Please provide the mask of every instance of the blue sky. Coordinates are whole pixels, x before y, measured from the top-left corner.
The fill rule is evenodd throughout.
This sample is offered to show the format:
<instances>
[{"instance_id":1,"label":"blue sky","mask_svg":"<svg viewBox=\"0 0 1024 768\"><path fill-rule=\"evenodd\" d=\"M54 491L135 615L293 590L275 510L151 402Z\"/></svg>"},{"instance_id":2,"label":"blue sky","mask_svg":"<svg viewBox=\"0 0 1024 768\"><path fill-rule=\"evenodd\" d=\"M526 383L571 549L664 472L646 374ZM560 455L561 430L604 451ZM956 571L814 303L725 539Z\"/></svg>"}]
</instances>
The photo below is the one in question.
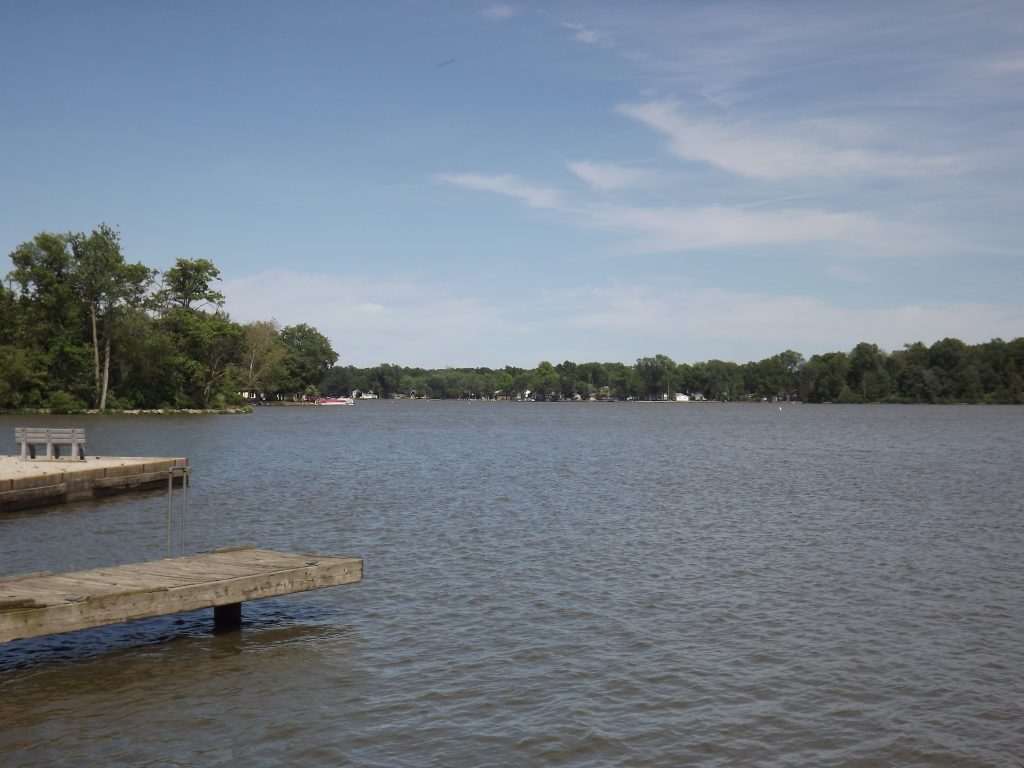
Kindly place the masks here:
<instances>
[{"instance_id":1,"label":"blue sky","mask_svg":"<svg viewBox=\"0 0 1024 768\"><path fill-rule=\"evenodd\" d=\"M809 355L871 341L889 350L954 335L970 343L1024 335L1024 10L1019 0L944 2L480 2L0 2L0 245L7 253L39 231L88 230L103 221L119 227L127 259L165 270L178 257L211 259L221 271L232 318L312 324L330 338L344 365L535 366L540 360L623 361L662 352L683 363L718 358L745 363L791 348Z\"/></svg>"}]
</instances>

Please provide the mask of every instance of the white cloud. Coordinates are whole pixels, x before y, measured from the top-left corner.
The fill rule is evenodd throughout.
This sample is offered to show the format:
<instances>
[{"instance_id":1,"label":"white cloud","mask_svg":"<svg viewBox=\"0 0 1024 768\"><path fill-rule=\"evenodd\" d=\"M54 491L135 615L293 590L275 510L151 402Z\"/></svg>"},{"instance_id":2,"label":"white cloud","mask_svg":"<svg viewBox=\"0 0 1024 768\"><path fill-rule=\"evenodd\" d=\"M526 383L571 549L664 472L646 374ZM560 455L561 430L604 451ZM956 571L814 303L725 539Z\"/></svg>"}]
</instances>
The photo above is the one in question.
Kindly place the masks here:
<instances>
[{"instance_id":1,"label":"white cloud","mask_svg":"<svg viewBox=\"0 0 1024 768\"><path fill-rule=\"evenodd\" d=\"M498 194L518 200L531 207L556 211L568 217L573 225L620 232L633 239L632 250L662 253L761 246L802 245L817 244L832 252L844 252L862 257L918 254L943 242L940 235L907 225L892 223L864 212L836 212L806 208L775 209L721 206L650 208L599 204L569 206L559 190L530 184L513 175L439 174L439 180L476 190ZM606 184L623 181L623 175L612 167L569 164L584 179L587 174Z\"/></svg>"},{"instance_id":2,"label":"white cloud","mask_svg":"<svg viewBox=\"0 0 1024 768\"><path fill-rule=\"evenodd\" d=\"M563 22L564 27L573 31L572 40L586 44L595 44L603 42L606 38L603 34L582 24L569 22Z\"/></svg>"},{"instance_id":3,"label":"white cloud","mask_svg":"<svg viewBox=\"0 0 1024 768\"><path fill-rule=\"evenodd\" d=\"M506 4L496 4L485 8L480 12L482 17L497 21L504 21L515 17L521 12L518 7Z\"/></svg>"},{"instance_id":4,"label":"white cloud","mask_svg":"<svg viewBox=\"0 0 1024 768\"><path fill-rule=\"evenodd\" d=\"M228 298L226 308L237 323L268 319L268 310L282 326L308 323L326 335L340 356L340 364L367 366L387 361L408 365L476 364L473 355L482 353L477 347L478 340L501 327L503 318L495 308L473 297L456 295L445 285L408 278L374 280L361 276L349 277L282 270L267 270L253 275L224 281L224 291Z\"/></svg>"},{"instance_id":5,"label":"white cloud","mask_svg":"<svg viewBox=\"0 0 1024 768\"><path fill-rule=\"evenodd\" d=\"M605 191L642 186L654 181L654 174L650 171L612 164L602 164L586 160L566 163L569 170L592 186Z\"/></svg>"},{"instance_id":6,"label":"white cloud","mask_svg":"<svg viewBox=\"0 0 1024 768\"><path fill-rule=\"evenodd\" d=\"M683 159L706 163L743 177L767 180L799 178L862 177L906 177L955 170L958 164L956 159L948 156L924 156L844 146L849 130L823 120L812 121L786 126L769 126L751 123L727 123L693 118L685 115L676 101L664 100L619 105L616 110L669 137L669 151Z\"/></svg>"},{"instance_id":7,"label":"white cloud","mask_svg":"<svg viewBox=\"0 0 1024 768\"><path fill-rule=\"evenodd\" d=\"M599 225L629 231L638 237L641 250L662 252L758 245L775 245L799 243L834 243L874 237L881 225L869 216L857 213L834 213L805 209L775 210L748 210L716 206L690 209L601 208L594 219Z\"/></svg>"},{"instance_id":8,"label":"white cloud","mask_svg":"<svg viewBox=\"0 0 1024 768\"><path fill-rule=\"evenodd\" d=\"M597 206L589 210L589 225L620 231L634 238L634 249L641 252L679 252L714 249L817 245L823 254L841 253L862 258L918 255L942 242L940 235L921 231L911 226L889 222L863 212L834 212L805 208L778 209L774 210L719 206L692 208L636 208L613 206Z\"/></svg>"},{"instance_id":9,"label":"white cloud","mask_svg":"<svg viewBox=\"0 0 1024 768\"><path fill-rule=\"evenodd\" d=\"M1020 75L1024 74L1024 56L1004 56L985 60L980 64L979 68L982 72L1000 75Z\"/></svg>"},{"instance_id":10,"label":"white cloud","mask_svg":"<svg viewBox=\"0 0 1024 768\"><path fill-rule=\"evenodd\" d=\"M948 335L975 344L995 337L1014 338L1024 326L1024 309L963 302L905 303L871 307L843 306L809 295L773 295L699 286L659 274L641 282L617 282L545 288L539 291L517 292L504 300L484 299L441 283L428 283L415 277L375 280L362 275L349 278L273 269L243 278L225 281L229 312L238 323L268 319L268 306L282 327L307 322L326 335L340 356L340 364L364 367L386 362L425 367L503 365L535 366L539 359L630 362L645 354L664 353L681 362L723 358L740 362L763 359L789 347L808 355L830 351L846 351L865 340L890 350L918 340L929 344Z\"/></svg>"},{"instance_id":11,"label":"white cloud","mask_svg":"<svg viewBox=\"0 0 1024 768\"><path fill-rule=\"evenodd\" d=\"M562 207L561 193L557 190L527 183L512 175L488 175L472 173L462 174L440 174L436 176L438 180L476 190L496 193L522 201L530 207L548 209L557 209Z\"/></svg>"},{"instance_id":12,"label":"white cloud","mask_svg":"<svg viewBox=\"0 0 1024 768\"><path fill-rule=\"evenodd\" d=\"M976 344L998 336L1011 338L1024 321L1024 311L976 303L901 304L865 308L834 305L820 298L800 295L774 296L714 288L702 289L686 285L651 286L635 285L612 285L577 289L551 299L567 305L569 318L575 327L612 338L643 339L643 350L633 342L634 356L660 350L680 361L693 361L721 355L723 350L731 350L737 362L761 359L790 347L807 355L831 351L847 351L861 341L869 341L889 350L920 340L928 344L948 336Z\"/></svg>"}]
</instances>

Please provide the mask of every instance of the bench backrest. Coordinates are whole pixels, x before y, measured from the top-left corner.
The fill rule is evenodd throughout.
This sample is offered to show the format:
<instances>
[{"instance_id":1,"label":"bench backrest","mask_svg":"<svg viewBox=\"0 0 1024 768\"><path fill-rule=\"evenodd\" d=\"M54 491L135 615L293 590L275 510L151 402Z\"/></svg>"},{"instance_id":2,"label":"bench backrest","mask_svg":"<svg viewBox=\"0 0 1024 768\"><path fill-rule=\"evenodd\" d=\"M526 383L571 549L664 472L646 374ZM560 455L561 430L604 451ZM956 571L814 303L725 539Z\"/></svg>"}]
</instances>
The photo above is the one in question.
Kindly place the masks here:
<instances>
[{"instance_id":1,"label":"bench backrest","mask_svg":"<svg viewBox=\"0 0 1024 768\"><path fill-rule=\"evenodd\" d=\"M15 427L15 437L17 441L36 444L45 443L59 443L76 444L85 442L85 428L41 428Z\"/></svg>"}]
</instances>

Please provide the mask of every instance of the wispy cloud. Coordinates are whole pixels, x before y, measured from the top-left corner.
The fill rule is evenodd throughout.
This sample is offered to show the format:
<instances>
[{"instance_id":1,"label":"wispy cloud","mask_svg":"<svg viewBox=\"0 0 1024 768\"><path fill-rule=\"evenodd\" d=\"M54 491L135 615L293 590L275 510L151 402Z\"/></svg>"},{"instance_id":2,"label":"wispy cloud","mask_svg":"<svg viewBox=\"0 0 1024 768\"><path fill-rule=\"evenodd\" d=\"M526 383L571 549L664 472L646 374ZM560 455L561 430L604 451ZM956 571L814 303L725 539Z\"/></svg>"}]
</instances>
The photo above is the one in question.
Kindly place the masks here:
<instances>
[{"instance_id":1,"label":"wispy cloud","mask_svg":"<svg viewBox=\"0 0 1024 768\"><path fill-rule=\"evenodd\" d=\"M517 16L521 13L521 9L516 6L505 4L496 4L483 9L479 14L485 18L496 21L503 21L508 20Z\"/></svg>"},{"instance_id":2,"label":"wispy cloud","mask_svg":"<svg viewBox=\"0 0 1024 768\"><path fill-rule=\"evenodd\" d=\"M483 354L476 342L495 332L507 323L498 310L475 297L455 294L451 287L415 276L377 280L364 276L348 277L321 273L313 274L289 270L268 270L242 278L225 281L224 290L228 297L227 308L234 320L240 322L266 319L268 307L273 307L274 316L282 326L310 323L327 336L341 357L340 363L366 366L388 361L411 365L438 365L446 357L453 364L472 364L472 353Z\"/></svg>"},{"instance_id":3,"label":"wispy cloud","mask_svg":"<svg viewBox=\"0 0 1024 768\"><path fill-rule=\"evenodd\" d=\"M602 190L608 191L642 186L655 181L655 174L650 171L643 169L632 168L620 165L597 163L587 160L566 163L568 169L577 176L592 186Z\"/></svg>"},{"instance_id":4,"label":"wispy cloud","mask_svg":"<svg viewBox=\"0 0 1024 768\"><path fill-rule=\"evenodd\" d=\"M675 252L735 248L818 245L826 252L855 253L866 256L882 252L890 254L896 249L904 254L918 251L924 234L861 212L836 212L797 208L774 210L711 206L692 208L636 208L612 206L599 206L592 209L592 222L599 227L619 230L636 239L634 248L643 252Z\"/></svg>"},{"instance_id":5,"label":"wispy cloud","mask_svg":"<svg viewBox=\"0 0 1024 768\"><path fill-rule=\"evenodd\" d=\"M586 44L596 44L608 41L606 35L596 30L579 23L569 22L564 22L562 26L572 31L572 39L578 42Z\"/></svg>"},{"instance_id":6,"label":"wispy cloud","mask_svg":"<svg viewBox=\"0 0 1024 768\"><path fill-rule=\"evenodd\" d=\"M909 225L890 222L866 212L839 212L808 208L757 208L740 206L646 207L601 203L571 205L560 190L529 184L514 175L438 174L439 180L478 191L498 194L518 200L531 207L560 212L573 226L617 232L633 240L629 249L638 252L663 253L736 248L819 245L827 253L857 254L862 257L917 254L941 241L939 235L922 231ZM616 174L599 171L592 174L608 184ZM583 174L594 170L586 167Z\"/></svg>"},{"instance_id":7,"label":"wispy cloud","mask_svg":"<svg viewBox=\"0 0 1024 768\"><path fill-rule=\"evenodd\" d=\"M840 304L804 294L780 295L697 286L684 279L660 276L643 282L604 281L485 301L461 288L412 275L380 280L363 275L348 277L273 269L225 282L229 312L238 323L266 319L269 306L282 326L308 322L329 337L343 365L369 366L384 362L433 367L449 365L534 366L540 359L631 362L642 354L666 353L682 363L721 357L739 362L762 359L790 347L807 355L836 350L846 351L865 339L890 350L919 339L928 344L949 335L974 344L998 336L1010 339L1024 323L1024 308L1008 309L981 303L905 303L868 307Z\"/></svg>"},{"instance_id":8,"label":"wispy cloud","mask_svg":"<svg viewBox=\"0 0 1024 768\"><path fill-rule=\"evenodd\" d=\"M552 303L563 302L575 327L603 334L644 334L648 349L659 350L683 360L704 359L722 349L742 350L736 362L759 359L791 347L808 355L830 351L847 351L861 341L870 340L891 351L918 339L928 344L950 335L975 344L1010 332L1024 320L1024 312L980 303L897 304L879 307L841 306L817 297L802 295L773 295L676 284L661 285L611 284L578 288L550 298Z\"/></svg>"},{"instance_id":9,"label":"wispy cloud","mask_svg":"<svg viewBox=\"0 0 1024 768\"><path fill-rule=\"evenodd\" d=\"M749 122L728 123L689 117L674 100L662 100L618 105L617 111L669 137L669 151L681 158L711 165L743 177L767 180L822 177L904 177L947 171L957 168L956 159L945 156L916 156L905 153L887 152L843 145L841 132L833 128L826 136L828 124L824 121L786 126L772 126Z\"/></svg>"},{"instance_id":10,"label":"wispy cloud","mask_svg":"<svg viewBox=\"0 0 1024 768\"><path fill-rule=\"evenodd\" d=\"M440 174L435 177L440 181L476 190L494 193L517 199L531 207L546 209L559 209L563 206L562 195L558 190L547 187L533 185L523 181L514 175L488 175L473 173L463 173L461 174Z\"/></svg>"}]
</instances>

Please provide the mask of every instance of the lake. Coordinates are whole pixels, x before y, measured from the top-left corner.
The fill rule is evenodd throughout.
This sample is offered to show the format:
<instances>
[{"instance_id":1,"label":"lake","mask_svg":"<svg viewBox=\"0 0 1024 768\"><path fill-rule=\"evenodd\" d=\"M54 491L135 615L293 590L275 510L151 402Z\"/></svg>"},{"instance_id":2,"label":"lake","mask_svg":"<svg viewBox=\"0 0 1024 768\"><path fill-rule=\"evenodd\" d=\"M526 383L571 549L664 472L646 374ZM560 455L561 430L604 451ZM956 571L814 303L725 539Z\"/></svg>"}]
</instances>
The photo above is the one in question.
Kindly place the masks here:
<instances>
[{"instance_id":1,"label":"lake","mask_svg":"<svg viewBox=\"0 0 1024 768\"><path fill-rule=\"evenodd\" d=\"M0 765L352 766L1021 766L1024 740L1024 407L438 402L380 401L335 408L273 407L238 416L0 416L11 454L15 425L86 426L89 454L188 456L193 467L186 547L191 552L238 544L365 558L364 583L245 604L242 631L214 635L209 611L0 645ZM0 516L0 574L78 569L165 557L167 495L153 491Z\"/></svg>"}]
</instances>

